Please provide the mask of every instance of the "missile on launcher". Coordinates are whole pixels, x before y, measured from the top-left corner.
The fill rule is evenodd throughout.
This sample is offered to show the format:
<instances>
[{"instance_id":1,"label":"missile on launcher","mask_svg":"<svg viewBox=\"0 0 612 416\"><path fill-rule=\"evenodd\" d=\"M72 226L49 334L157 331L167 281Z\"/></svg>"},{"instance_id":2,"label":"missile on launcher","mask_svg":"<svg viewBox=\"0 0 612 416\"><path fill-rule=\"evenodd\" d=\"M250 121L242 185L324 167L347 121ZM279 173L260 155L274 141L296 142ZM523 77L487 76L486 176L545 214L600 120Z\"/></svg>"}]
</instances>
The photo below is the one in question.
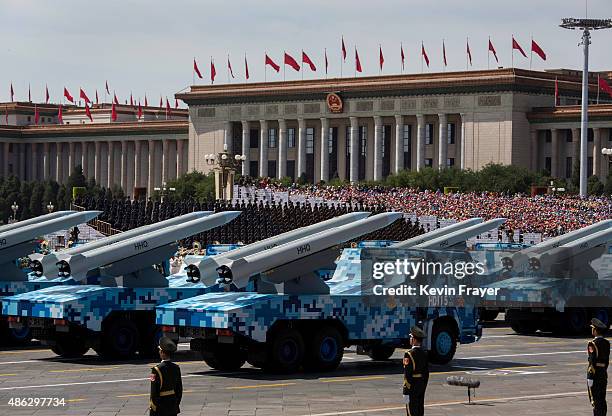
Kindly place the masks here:
<instances>
[{"instance_id":1,"label":"missile on launcher","mask_svg":"<svg viewBox=\"0 0 612 416\"><path fill-rule=\"evenodd\" d=\"M57 264L60 277L71 277L80 282L92 273L100 273L102 285L134 287L164 287L168 285L168 280L155 270L152 266L174 255L178 249L178 241L188 237L228 223L239 215L241 211L226 211L168 227L123 240L110 245L79 253L60 260Z\"/></svg>"},{"instance_id":2,"label":"missile on launcher","mask_svg":"<svg viewBox=\"0 0 612 416\"><path fill-rule=\"evenodd\" d=\"M449 234L456 231L464 229L470 226L482 223L483 219L478 217L476 217L441 228L436 229L434 230L409 239L391 245L392 248L410 248L415 246Z\"/></svg>"},{"instance_id":3,"label":"missile on launcher","mask_svg":"<svg viewBox=\"0 0 612 416\"><path fill-rule=\"evenodd\" d=\"M213 211L197 211L152 224L140 227L104 238L60 252L45 255L38 253L30 254L30 266L36 276L40 277L44 276L50 279L57 277L58 273L57 263L61 260L68 258L71 256L101 247L105 247L111 244L168 227L178 225L196 219L205 217L211 215Z\"/></svg>"},{"instance_id":4,"label":"missile on launcher","mask_svg":"<svg viewBox=\"0 0 612 416\"><path fill-rule=\"evenodd\" d=\"M283 284L283 293L329 293L329 288L313 271L322 267L327 266L336 258L338 253L334 247L360 236L385 227L402 217L402 213L387 212L304 237L259 253L234 260L228 264L220 266L217 270L220 282L225 285L233 284L240 288L244 288L252 275L273 271L265 276L264 282L272 285Z\"/></svg>"},{"instance_id":5,"label":"missile on launcher","mask_svg":"<svg viewBox=\"0 0 612 416\"><path fill-rule=\"evenodd\" d=\"M4 225L0 226L0 234L11 230L20 228L34 224L53 219L61 217L75 213L77 211L68 210L64 211L58 211L43 215L39 216L33 218Z\"/></svg>"},{"instance_id":6,"label":"missile on launcher","mask_svg":"<svg viewBox=\"0 0 612 416\"><path fill-rule=\"evenodd\" d=\"M469 226L422 243L416 245L411 248L418 249L443 250L451 248L458 248L464 245L467 240L482 233L498 227L507 220L503 218L497 218L478 224Z\"/></svg>"},{"instance_id":7,"label":"missile on launcher","mask_svg":"<svg viewBox=\"0 0 612 416\"><path fill-rule=\"evenodd\" d=\"M245 246L237 249L209 257L199 258L187 257L185 260L187 266L185 267L189 281L196 283L201 280L206 286L210 286L216 283L218 279L216 269L222 265L227 265L233 260L255 254L292 241L323 231L339 226L351 223L365 218L369 216L370 212L353 212L336 217L320 222L283 233Z\"/></svg>"}]
</instances>

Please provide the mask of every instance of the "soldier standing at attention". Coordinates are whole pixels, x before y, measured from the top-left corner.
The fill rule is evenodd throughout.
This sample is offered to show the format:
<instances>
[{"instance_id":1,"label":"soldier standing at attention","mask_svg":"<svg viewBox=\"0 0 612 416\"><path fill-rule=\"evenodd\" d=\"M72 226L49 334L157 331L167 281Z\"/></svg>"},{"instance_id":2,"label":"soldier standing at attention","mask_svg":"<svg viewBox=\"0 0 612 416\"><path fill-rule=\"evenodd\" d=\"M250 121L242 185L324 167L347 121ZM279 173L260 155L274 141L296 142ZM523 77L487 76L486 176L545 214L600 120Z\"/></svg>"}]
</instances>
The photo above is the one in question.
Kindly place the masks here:
<instances>
[{"instance_id":1,"label":"soldier standing at attention","mask_svg":"<svg viewBox=\"0 0 612 416\"><path fill-rule=\"evenodd\" d=\"M587 351L588 349L588 359L587 382L589 396L593 409L593 416L605 416L607 413L606 392L607 388L607 369L609 364L610 348L610 343L603 336L608 327L604 323L594 317L591 322L592 334L595 338L588 342Z\"/></svg>"},{"instance_id":2,"label":"soldier standing at attention","mask_svg":"<svg viewBox=\"0 0 612 416\"><path fill-rule=\"evenodd\" d=\"M161 359L161 363L153 367L149 378L151 382L150 403L150 416L176 416L180 411L179 407L182 397L182 383L180 367L171 361L171 357L178 348L170 338L162 337L159 341L159 355Z\"/></svg>"},{"instance_id":3,"label":"soldier standing at attention","mask_svg":"<svg viewBox=\"0 0 612 416\"><path fill-rule=\"evenodd\" d=\"M407 416L420 416L424 415L424 398L429 376L428 360L427 354L421 347L422 341L426 336L423 330L416 326L412 326L410 333L410 343L412 348L406 351L403 360L404 373L403 388L404 401L406 405Z\"/></svg>"}]
</instances>

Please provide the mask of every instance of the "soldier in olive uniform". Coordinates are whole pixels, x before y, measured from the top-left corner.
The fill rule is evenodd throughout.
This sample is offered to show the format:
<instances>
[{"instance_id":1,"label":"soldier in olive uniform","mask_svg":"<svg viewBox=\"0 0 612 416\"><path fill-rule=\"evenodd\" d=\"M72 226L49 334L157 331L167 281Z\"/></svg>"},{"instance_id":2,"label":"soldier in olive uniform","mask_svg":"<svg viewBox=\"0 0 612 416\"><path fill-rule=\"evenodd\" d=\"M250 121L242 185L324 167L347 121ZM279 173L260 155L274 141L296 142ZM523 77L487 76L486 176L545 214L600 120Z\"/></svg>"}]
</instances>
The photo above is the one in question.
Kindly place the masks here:
<instances>
[{"instance_id":1,"label":"soldier in olive uniform","mask_svg":"<svg viewBox=\"0 0 612 416\"><path fill-rule=\"evenodd\" d=\"M608 327L604 323L594 317L591 322L592 334L595 338L588 342L587 351L588 349L588 359L587 382L589 396L593 409L594 416L605 416L607 413L606 392L607 388L607 369L609 364L610 348L610 343L603 336Z\"/></svg>"},{"instance_id":2,"label":"soldier in olive uniform","mask_svg":"<svg viewBox=\"0 0 612 416\"><path fill-rule=\"evenodd\" d=\"M153 367L149 378L151 382L150 403L150 416L176 416L180 411L179 407L182 397L183 390L182 385L181 372L179 366L171 362L171 358L177 347L173 341L166 337L162 337L159 342L159 354L161 359L161 363Z\"/></svg>"},{"instance_id":3,"label":"soldier in olive uniform","mask_svg":"<svg viewBox=\"0 0 612 416\"><path fill-rule=\"evenodd\" d=\"M412 348L406 351L403 360L404 373L403 388L404 401L406 405L407 416L420 416L424 415L424 398L429 376L428 360L426 351L423 350L421 344L426 335L423 330L415 326L410 330L410 343Z\"/></svg>"}]
</instances>

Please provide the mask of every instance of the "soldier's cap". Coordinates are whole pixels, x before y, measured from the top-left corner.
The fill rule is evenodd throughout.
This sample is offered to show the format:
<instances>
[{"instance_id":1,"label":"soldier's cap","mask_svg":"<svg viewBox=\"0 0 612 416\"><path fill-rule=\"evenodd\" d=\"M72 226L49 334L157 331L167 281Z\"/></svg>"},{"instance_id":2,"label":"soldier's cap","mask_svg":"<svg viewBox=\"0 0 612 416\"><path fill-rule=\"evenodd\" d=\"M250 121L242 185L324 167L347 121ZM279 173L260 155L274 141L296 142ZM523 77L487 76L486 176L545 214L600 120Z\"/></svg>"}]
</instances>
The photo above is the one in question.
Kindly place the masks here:
<instances>
[{"instance_id":1,"label":"soldier's cap","mask_svg":"<svg viewBox=\"0 0 612 416\"><path fill-rule=\"evenodd\" d=\"M164 336L160 338L159 343L159 348L163 351L167 353L172 353L176 352L177 348L176 344L169 338Z\"/></svg>"},{"instance_id":2,"label":"soldier's cap","mask_svg":"<svg viewBox=\"0 0 612 416\"><path fill-rule=\"evenodd\" d=\"M410 331L410 335L415 338L420 339L424 339L426 336L425 332L420 328L417 326L413 326Z\"/></svg>"},{"instance_id":3,"label":"soldier's cap","mask_svg":"<svg viewBox=\"0 0 612 416\"><path fill-rule=\"evenodd\" d=\"M609 327L600 320L596 318L592 318L591 323L591 327L601 330L607 330L608 328Z\"/></svg>"}]
</instances>

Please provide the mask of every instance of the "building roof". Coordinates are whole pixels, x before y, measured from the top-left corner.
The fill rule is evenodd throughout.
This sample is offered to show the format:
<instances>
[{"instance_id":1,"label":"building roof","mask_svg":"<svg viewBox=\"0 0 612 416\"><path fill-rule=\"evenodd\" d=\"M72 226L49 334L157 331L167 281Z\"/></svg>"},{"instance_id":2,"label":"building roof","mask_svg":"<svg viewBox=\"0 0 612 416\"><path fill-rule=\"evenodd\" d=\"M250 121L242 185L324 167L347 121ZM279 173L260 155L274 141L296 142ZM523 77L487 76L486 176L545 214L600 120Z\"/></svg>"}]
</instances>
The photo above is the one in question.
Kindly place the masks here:
<instances>
[{"instance_id":1,"label":"building roof","mask_svg":"<svg viewBox=\"0 0 612 416\"><path fill-rule=\"evenodd\" d=\"M527 113L527 117L530 122L579 122L581 118L581 105L573 105L571 106L543 107L534 108L531 112ZM612 104L590 104L588 108L589 120L593 121L602 120L612 120Z\"/></svg>"},{"instance_id":2,"label":"building roof","mask_svg":"<svg viewBox=\"0 0 612 416\"><path fill-rule=\"evenodd\" d=\"M208 85L194 85L189 92L178 93L174 96L191 105L205 105L277 101L323 100L329 92L341 93L344 97L349 98L468 93L494 93L511 91L554 95L556 79L559 83L560 95L580 98L581 84L581 77L570 74L510 68L488 70L415 74L324 79L278 82ZM597 86L593 83L590 88L596 91Z\"/></svg>"}]
</instances>

